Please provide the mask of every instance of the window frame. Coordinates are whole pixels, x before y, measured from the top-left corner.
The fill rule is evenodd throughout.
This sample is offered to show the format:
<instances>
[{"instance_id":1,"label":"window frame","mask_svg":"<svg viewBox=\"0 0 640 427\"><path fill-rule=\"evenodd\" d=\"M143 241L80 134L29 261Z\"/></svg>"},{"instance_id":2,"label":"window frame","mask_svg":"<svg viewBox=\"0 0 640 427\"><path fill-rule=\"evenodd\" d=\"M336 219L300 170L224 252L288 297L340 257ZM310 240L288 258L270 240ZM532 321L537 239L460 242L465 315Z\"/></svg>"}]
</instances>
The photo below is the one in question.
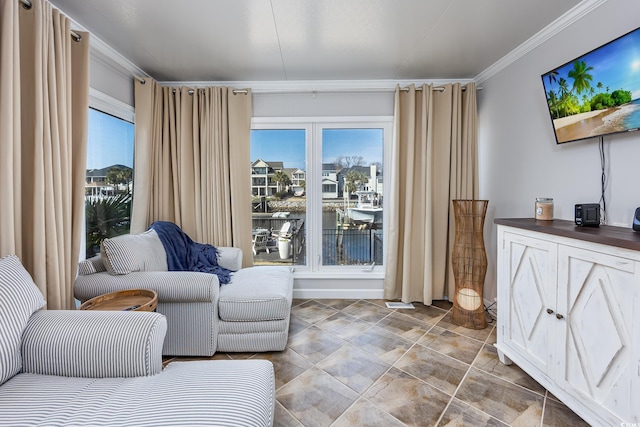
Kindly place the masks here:
<instances>
[{"instance_id":1,"label":"window frame","mask_svg":"<svg viewBox=\"0 0 640 427\"><path fill-rule=\"evenodd\" d=\"M383 183L383 193L388 195L391 188L391 173L390 169L393 116L366 116L330 117L252 117L251 130L272 129L305 129L305 152L307 211L306 227L306 254L307 264L303 266L295 266L295 278L337 278L380 279L384 277L387 255L388 229L388 215L383 216L383 265L366 266L358 265L336 266L322 265L322 182L323 178L322 161L322 129L352 129L375 128L383 130L383 169L385 176Z\"/></svg>"},{"instance_id":2,"label":"window frame","mask_svg":"<svg viewBox=\"0 0 640 427\"><path fill-rule=\"evenodd\" d=\"M134 126L134 136L135 134L135 111L134 107L93 88L89 88L89 103L88 108L93 109L102 113L107 114L130 123ZM85 205L83 202L82 217L81 248L86 248L86 218ZM86 250L80 250L79 255L79 261L86 260ZM134 138L134 168L135 166L135 136Z\"/></svg>"}]
</instances>

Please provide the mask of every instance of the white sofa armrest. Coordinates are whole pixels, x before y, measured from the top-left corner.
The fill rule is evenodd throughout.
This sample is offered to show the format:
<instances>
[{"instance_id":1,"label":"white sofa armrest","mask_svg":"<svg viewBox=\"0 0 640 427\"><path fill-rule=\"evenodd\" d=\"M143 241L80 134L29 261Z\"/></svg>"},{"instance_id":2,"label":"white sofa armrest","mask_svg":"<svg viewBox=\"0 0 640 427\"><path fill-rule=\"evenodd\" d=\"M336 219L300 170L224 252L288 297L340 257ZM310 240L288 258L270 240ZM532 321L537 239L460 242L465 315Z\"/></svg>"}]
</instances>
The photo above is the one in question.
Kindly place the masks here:
<instances>
[{"instance_id":1,"label":"white sofa armrest","mask_svg":"<svg viewBox=\"0 0 640 427\"><path fill-rule=\"evenodd\" d=\"M31 317L24 332L21 349L23 364L22 372L27 373L73 377L98 378L133 377L154 375L162 371L162 349L167 327L166 319L162 314L146 312L48 310L41 310Z\"/></svg>"},{"instance_id":2,"label":"white sofa armrest","mask_svg":"<svg viewBox=\"0 0 640 427\"><path fill-rule=\"evenodd\" d=\"M226 268L233 271L239 271L242 267L242 261L243 253L240 248L232 247L218 247L219 253L218 264L222 267Z\"/></svg>"},{"instance_id":3,"label":"white sofa armrest","mask_svg":"<svg viewBox=\"0 0 640 427\"><path fill-rule=\"evenodd\" d=\"M74 297L83 302L98 295L129 289L149 289L157 292L159 303L184 302L209 302L217 304L219 292L219 278L214 274L199 272L173 271L148 271L146 272L134 272L124 275L112 275L107 272L96 273L77 277L74 284Z\"/></svg>"},{"instance_id":4,"label":"white sofa armrest","mask_svg":"<svg viewBox=\"0 0 640 427\"><path fill-rule=\"evenodd\" d=\"M87 275L95 273L100 272L106 271L106 267L100 254L93 257L79 262L78 269L78 275Z\"/></svg>"}]
</instances>

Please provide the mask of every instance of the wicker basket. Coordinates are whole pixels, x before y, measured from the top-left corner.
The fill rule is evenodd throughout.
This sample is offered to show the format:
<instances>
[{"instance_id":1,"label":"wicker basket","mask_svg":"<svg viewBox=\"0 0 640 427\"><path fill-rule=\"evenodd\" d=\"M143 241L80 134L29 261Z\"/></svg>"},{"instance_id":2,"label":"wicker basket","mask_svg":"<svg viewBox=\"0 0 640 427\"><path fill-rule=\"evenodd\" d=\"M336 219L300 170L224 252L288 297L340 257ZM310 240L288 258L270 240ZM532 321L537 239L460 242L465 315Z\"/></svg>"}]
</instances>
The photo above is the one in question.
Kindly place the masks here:
<instances>
[{"instance_id":1,"label":"wicker basket","mask_svg":"<svg viewBox=\"0 0 640 427\"><path fill-rule=\"evenodd\" d=\"M452 322L470 329L486 329L487 323L483 301L483 288L487 267L487 258L484 243L483 229L488 204L488 200L453 200L455 220L455 237L452 255L452 262L455 281L455 294L452 312Z\"/></svg>"}]
</instances>

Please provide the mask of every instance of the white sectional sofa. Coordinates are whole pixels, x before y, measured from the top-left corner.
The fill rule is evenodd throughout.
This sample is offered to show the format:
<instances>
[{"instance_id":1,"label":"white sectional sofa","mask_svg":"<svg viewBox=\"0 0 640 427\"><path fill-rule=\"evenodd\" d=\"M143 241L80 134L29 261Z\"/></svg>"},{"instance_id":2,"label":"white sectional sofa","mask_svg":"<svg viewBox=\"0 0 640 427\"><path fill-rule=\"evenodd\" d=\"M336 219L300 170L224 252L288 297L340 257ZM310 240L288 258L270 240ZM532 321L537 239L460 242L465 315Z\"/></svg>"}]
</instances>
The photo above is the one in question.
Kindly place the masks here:
<instances>
[{"instance_id":1,"label":"white sectional sofa","mask_svg":"<svg viewBox=\"0 0 640 427\"><path fill-rule=\"evenodd\" d=\"M235 352L283 351L287 342L293 287L293 276L290 267L266 266L241 269L242 253L241 249L226 247L218 248L220 252L218 262L220 266L233 270L230 283L221 285L216 274L187 271L167 271L166 256L162 244L154 230L137 235L127 235L105 240L102 254L80 263L79 274L74 285L74 297L82 302L102 294L127 289L141 288L154 290L158 296L157 311L167 316L168 328L163 349L163 355L182 356L212 356L216 351Z\"/></svg>"},{"instance_id":2,"label":"white sectional sofa","mask_svg":"<svg viewBox=\"0 0 640 427\"><path fill-rule=\"evenodd\" d=\"M15 256L0 258L0 426L272 426L275 398L273 364L264 360L175 362L162 369L162 348L167 326L166 317L158 313L106 311L42 311L45 302L39 290Z\"/></svg>"}]
</instances>

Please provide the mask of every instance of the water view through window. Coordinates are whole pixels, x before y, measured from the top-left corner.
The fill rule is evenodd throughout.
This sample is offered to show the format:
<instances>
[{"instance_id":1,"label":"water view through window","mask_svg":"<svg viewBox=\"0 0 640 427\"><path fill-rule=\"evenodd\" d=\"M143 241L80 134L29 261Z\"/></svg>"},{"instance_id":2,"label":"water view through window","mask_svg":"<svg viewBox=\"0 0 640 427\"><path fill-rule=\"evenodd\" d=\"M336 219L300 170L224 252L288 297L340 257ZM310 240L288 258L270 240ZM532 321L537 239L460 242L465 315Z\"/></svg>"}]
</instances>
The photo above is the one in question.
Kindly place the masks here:
<instances>
[{"instance_id":1,"label":"water view through window","mask_svg":"<svg viewBox=\"0 0 640 427\"><path fill-rule=\"evenodd\" d=\"M383 254L383 130L375 128L325 128L312 134L319 135L315 141L308 129L253 129L251 133L251 178L254 263L258 265L275 264L309 265L308 258L317 256L319 266L382 265ZM316 210L315 215L309 215L310 205ZM322 150L315 150L320 145Z\"/></svg>"},{"instance_id":2,"label":"water view through window","mask_svg":"<svg viewBox=\"0 0 640 427\"><path fill-rule=\"evenodd\" d=\"M85 187L86 255L89 259L99 252L101 243L103 239L129 233L132 196L133 158L134 152L134 124L90 108L88 126L87 165Z\"/></svg>"},{"instance_id":3,"label":"water view through window","mask_svg":"<svg viewBox=\"0 0 640 427\"><path fill-rule=\"evenodd\" d=\"M383 129L360 129L340 128L340 129L322 129L322 219L322 265L381 265L383 256Z\"/></svg>"}]
</instances>

